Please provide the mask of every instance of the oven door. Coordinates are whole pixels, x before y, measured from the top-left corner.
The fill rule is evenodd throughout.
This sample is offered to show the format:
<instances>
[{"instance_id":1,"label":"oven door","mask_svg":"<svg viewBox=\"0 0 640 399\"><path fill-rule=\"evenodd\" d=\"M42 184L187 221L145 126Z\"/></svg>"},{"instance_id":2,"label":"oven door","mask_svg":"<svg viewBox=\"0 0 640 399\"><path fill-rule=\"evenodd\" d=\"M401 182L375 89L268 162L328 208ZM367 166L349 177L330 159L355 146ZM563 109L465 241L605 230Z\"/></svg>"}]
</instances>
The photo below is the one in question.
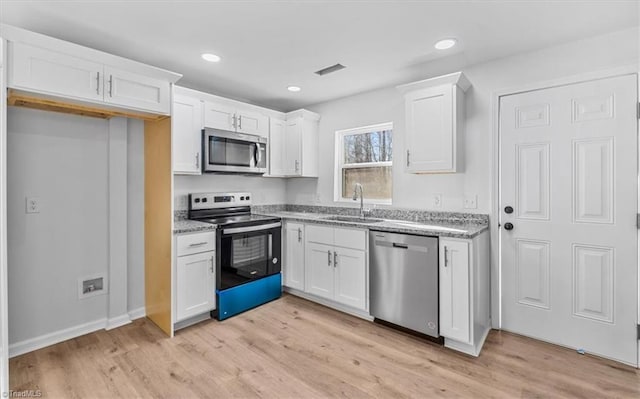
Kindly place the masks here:
<instances>
[{"instance_id":1,"label":"oven door","mask_svg":"<svg viewBox=\"0 0 640 399\"><path fill-rule=\"evenodd\" d=\"M240 173L262 174L266 172L266 139L258 136L222 131L214 129L203 129L203 157L204 155L203 167L205 172Z\"/></svg>"},{"instance_id":2,"label":"oven door","mask_svg":"<svg viewBox=\"0 0 640 399\"><path fill-rule=\"evenodd\" d=\"M217 289L223 290L281 272L281 221L262 225L242 227L230 227L222 229L222 234L219 234L217 251L218 263L218 270Z\"/></svg>"}]
</instances>

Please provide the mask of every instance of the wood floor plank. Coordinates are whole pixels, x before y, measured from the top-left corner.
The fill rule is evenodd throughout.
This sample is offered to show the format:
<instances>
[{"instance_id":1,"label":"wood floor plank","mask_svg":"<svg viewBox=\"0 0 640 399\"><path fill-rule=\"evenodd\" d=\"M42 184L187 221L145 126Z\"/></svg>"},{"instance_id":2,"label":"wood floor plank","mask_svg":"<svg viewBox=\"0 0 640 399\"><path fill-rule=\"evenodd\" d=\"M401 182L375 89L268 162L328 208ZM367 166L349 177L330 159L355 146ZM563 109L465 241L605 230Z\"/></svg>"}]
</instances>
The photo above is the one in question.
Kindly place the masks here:
<instances>
[{"instance_id":1,"label":"wood floor plank","mask_svg":"<svg viewBox=\"0 0 640 399\"><path fill-rule=\"evenodd\" d=\"M143 319L114 330L100 331L10 359L10 383L13 391L41 390L45 398L325 398L334 397L367 398L495 397L552 398L640 398L640 371L628 366L506 332L492 331L479 358L474 358L388 327L366 321L290 295L222 322L209 320L179 331L173 339L166 337L153 323Z\"/></svg>"}]
</instances>

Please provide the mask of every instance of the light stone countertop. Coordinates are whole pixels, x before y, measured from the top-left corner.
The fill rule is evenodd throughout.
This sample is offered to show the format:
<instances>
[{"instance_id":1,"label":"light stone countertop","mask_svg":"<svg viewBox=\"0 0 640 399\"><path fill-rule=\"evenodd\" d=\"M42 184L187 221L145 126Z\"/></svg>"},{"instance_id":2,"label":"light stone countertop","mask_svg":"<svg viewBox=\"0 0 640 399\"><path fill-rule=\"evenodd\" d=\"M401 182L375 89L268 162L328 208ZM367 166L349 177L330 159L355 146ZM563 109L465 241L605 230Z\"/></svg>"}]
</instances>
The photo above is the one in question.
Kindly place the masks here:
<instances>
[{"instance_id":1,"label":"light stone countertop","mask_svg":"<svg viewBox=\"0 0 640 399\"><path fill-rule=\"evenodd\" d=\"M186 219L179 219L174 221L173 234L180 234L197 232L210 231L215 231L217 225L213 224L207 223Z\"/></svg>"},{"instance_id":2,"label":"light stone countertop","mask_svg":"<svg viewBox=\"0 0 640 399\"><path fill-rule=\"evenodd\" d=\"M361 223L349 221L326 220L327 217L337 216L331 214L304 212L276 211L278 212L261 212L258 214L280 217L286 220L305 222L312 222L318 224L331 225L341 227L352 227L380 231L396 233L402 233L426 236L451 237L455 238L470 239L475 237L488 229L488 224L468 223L446 223L441 221L425 222L417 222L401 220L392 220L384 219L380 222L372 223Z\"/></svg>"}]
</instances>

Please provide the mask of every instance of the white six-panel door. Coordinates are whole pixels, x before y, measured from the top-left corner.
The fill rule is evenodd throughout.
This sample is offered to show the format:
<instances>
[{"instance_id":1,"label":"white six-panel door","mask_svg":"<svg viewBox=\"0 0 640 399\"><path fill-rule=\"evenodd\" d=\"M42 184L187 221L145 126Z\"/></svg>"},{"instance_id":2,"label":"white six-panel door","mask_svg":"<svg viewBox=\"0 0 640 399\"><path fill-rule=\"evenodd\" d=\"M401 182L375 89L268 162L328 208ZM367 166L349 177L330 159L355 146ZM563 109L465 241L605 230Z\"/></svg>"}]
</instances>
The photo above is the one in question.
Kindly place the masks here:
<instances>
[{"instance_id":1,"label":"white six-panel door","mask_svg":"<svg viewBox=\"0 0 640 399\"><path fill-rule=\"evenodd\" d=\"M638 361L636 329L637 319L638 256L636 216L638 192L637 75L627 75L500 97L500 146L501 168L500 207L502 259L502 317L504 329L636 365ZM510 214L506 207L513 207Z\"/></svg>"}]
</instances>

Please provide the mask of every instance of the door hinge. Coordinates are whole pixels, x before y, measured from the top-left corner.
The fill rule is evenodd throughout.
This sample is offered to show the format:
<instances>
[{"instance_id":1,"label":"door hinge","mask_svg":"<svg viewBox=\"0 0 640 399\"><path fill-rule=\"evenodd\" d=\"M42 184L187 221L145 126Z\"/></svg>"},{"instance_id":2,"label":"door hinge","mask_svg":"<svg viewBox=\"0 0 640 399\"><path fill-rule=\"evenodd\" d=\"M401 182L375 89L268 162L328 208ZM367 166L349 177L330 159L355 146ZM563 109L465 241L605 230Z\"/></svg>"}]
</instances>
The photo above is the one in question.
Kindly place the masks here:
<instances>
[{"instance_id":1,"label":"door hinge","mask_svg":"<svg viewBox=\"0 0 640 399\"><path fill-rule=\"evenodd\" d=\"M637 339L640 340L640 324L638 324L637 327Z\"/></svg>"},{"instance_id":2,"label":"door hinge","mask_svg":"<svg viewBox=\"0 0 640 399\"><path fill-rule=\"evenodd\" d=\"M638 102L637 107L637 118L640 119L640 102Z\"/></svg>"}]
</instances>

